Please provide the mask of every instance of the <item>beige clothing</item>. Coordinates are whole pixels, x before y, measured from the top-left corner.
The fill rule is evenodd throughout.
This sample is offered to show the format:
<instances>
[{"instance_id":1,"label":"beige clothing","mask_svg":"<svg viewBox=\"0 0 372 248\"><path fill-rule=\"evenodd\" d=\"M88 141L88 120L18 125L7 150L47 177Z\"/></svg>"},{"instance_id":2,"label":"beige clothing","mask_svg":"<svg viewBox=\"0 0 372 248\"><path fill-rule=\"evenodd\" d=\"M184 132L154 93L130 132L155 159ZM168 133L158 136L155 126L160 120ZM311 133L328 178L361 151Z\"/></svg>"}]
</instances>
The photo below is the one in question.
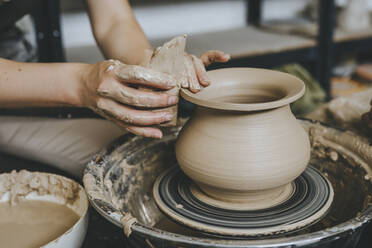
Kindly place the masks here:
<instances>
[{"instance_id":1,"label":"beige clothing","mask_svg":"<svg viewBox=\"0 0 372 248\"><path fill-rule=\"evenodd\" d=\"M59 119L26 117L14 117L0 116L0 150L13 154L45 163L66 171L80 178L85 167L93 155L106 145L124 133L121 129L114 124L106 120L94 119Z\"/></svg>"}]
</instances>

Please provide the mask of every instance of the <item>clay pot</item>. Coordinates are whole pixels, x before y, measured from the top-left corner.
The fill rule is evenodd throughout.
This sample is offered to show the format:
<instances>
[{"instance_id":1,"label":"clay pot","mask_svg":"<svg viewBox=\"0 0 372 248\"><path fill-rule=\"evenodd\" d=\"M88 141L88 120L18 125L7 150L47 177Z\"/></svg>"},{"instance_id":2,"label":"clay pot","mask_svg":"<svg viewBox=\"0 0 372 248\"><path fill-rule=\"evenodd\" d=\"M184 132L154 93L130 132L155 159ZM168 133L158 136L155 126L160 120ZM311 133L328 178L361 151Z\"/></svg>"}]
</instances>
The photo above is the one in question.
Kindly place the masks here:
<instances>
[{"instance_id":1,"label":"clay pot","mask_svg":"<svg viewBox=\"0 0 372 248\"><path fill-rule=\"evenodd\" d=\"M308 136L292 114L289 104L300 98L304 93L306 87L300 79L285 73L269 70L245 68L228 68L208 72L213 84L195 95L186 89L181 91L181 97L197 105L194 114L181 131L176 144L176 157L181 168L199 187L205 196L205 200L212 204L220 206L226 203L223 207L232 208L257 209L273 206L289 198L292 192L291 182L303 172L310 160L310 145Z\"/></svg>"}]
</instances>

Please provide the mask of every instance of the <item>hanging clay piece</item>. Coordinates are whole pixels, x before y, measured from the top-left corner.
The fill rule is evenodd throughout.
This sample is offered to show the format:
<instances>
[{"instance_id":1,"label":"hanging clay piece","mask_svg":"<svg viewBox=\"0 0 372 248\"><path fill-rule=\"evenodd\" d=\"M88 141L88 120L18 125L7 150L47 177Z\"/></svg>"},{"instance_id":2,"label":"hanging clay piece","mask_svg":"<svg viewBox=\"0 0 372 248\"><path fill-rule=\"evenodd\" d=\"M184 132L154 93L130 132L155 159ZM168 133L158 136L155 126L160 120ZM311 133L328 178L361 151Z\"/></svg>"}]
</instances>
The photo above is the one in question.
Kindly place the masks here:
<instances>
[{"instance_id":1,"label":"hanging clay piece","mask_svg":"<svg viewBox=\"0 0 372 248\"><path fill-rule=\"evenodd\" d=\"M187 85L187 78L185 72L185 57L184 57L186 42L186 35L182 35L174 38L170 41L166 43L162 46L157 48L154 52L148 67L155 70L174 76L177 81L177 86L166 92L174 96L178 96L181 85ZM177 123L177 113L178 105L167 108L174 116L172 120L162 125L163 126L175 126Z\"/></svg>"},{"instance_id":2,"label":"hanging clay piece","mask_svg":"<svg viewBox=\"0 0 372 248\"><path fill-rule=\"evenodd\" d=\"M245 68L231 68L212 71L208 73L212 81L210 86L195 94L186 89L181 89L181 97L197 105L195 113L183 128L176 143L176 156L181 169L197 184L199 193L204 196L204 200L221 208L230 209L240 209L249 210L267 208L278 204L288 199L293 192L293 181L305 170L310 158L310 145L308 136L292 114L289 104L300 98L305 93L305 85L301 80L288 74L269 70Z\"/></svg>"}]
</instances>

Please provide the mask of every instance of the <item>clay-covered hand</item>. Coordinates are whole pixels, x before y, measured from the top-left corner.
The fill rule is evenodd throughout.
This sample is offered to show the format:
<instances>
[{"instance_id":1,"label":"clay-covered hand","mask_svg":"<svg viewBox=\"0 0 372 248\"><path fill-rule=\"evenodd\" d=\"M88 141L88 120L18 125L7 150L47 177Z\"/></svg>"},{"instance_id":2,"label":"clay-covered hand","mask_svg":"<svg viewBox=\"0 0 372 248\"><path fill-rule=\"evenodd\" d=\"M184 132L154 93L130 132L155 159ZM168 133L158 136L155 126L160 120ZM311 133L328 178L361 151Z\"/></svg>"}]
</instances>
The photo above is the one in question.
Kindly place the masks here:
<instances>
[{"instance_id":1,"label":"clay-covered hand","mask_svg":"<svg viewBox=\"0 0 372 248\"><path fill-rule=\"evenodd\" d=\"M196 92L200 91L201 87L205 87L209 86L211 82L207 75L205 67L215 62L226 62L230 60L230 55L223 53L225 52L215 50L211 50L202 54L199 58L193 55L185 54L185 63L186 75L188 78L188 85L182 85L183 88L189 88L192 92L196 93Z\"/></svg>"},{"instance_id":2,"label":"clay-covered hand","mask_svg":"<svg viewBox=\"0 0 372 248\"><path fill-rule=\"evenodd\" d=\"M368 112L362 115L362 120L366 123L369 128L372 128L372 99L370 103L371 107L371 110Z\"/></svg>"},{"instance_id":3,"label":"clay-covered hand","mask_svg":"<svg viewBox=\"0 0 372 248\"><path fill-rule=\"evenodd\" d=\"M161 91L169 90L177 85L176 80L170 75L156 71L140 66L123 64L118 61L108 60L93 65L84 73L81 93L82 105L90 108L102 116L112 121L121 127L135 134L155 138L162 138L162 132L158 129L150 126L169 121L173 118L172 113L165 110L150 111L156 108L161 108L177 104L179 98ZM159 90L157 91L144 90L145 87Z\"/></svg>"}]
</instances>

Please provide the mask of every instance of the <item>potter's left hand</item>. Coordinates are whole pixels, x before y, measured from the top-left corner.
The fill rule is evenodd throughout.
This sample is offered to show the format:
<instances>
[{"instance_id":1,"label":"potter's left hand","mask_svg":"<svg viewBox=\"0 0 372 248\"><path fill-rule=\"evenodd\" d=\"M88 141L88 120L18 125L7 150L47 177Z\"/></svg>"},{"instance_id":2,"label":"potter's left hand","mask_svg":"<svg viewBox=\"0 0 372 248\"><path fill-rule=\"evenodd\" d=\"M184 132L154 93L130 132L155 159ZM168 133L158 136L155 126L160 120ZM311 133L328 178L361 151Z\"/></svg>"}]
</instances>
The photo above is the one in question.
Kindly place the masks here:
<instances>
[{"instance_id":1,"label":"potter's left hand","mask_svg":"<svg viewBox=\"0 0 372 248\"><path fill-rule=\"evenodd\" d=\"M372 99L370 103L371 104L371 108L370 112L366 113L362 115L362 120L366 123L368 127L372 128Z\"/></svg>"},{"instance_id":2,"label":"potter's left hand","mask_svg":"<svg viewBox=\"0 0 372 248\"><path fill-rule=\"evenodd\" d=\"M195 93L200 91L202 86L205 87L209 86L211 82L207 75L205 67L215 62L226 62L230 60L230 55L224 53L224 52L216 50L211 50L202 54L199 58L193 55L185 54L185 61L186 74L188 78L188 85L182 85L183 88L188 88Z\"/></svg>"}]
</instances>

